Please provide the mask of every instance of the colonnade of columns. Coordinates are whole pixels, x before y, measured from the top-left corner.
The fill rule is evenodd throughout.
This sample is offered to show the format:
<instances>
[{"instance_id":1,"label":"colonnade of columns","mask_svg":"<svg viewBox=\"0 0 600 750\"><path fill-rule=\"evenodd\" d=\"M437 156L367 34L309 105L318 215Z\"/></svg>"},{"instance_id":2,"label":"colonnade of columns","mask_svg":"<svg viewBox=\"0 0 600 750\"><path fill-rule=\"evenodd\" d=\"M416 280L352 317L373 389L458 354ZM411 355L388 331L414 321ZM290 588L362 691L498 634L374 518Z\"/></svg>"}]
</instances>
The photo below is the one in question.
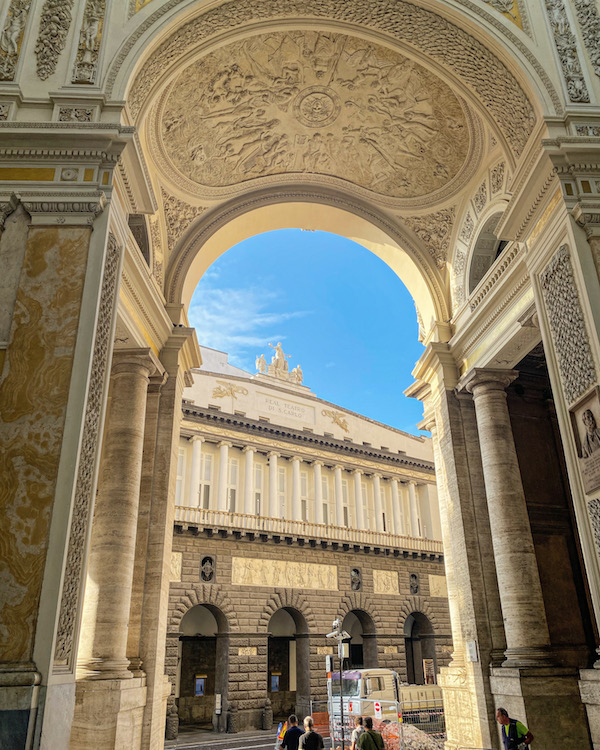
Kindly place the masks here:
<instances>
[{"instance_id":1,"label":"colonnade of columns","mask_svg":"<svg viewBox=\"0 0 600 750\"><path fill-rule=\"evenodd\" d=\"M296 455L284 456L275 450L268 453L268 480L267 487L261 487L261 515L276 518L282 515L280 483L280 468L285 467L292 468L285 491L287 511L291 520L299 521L308 520L320 525L326 521L331 525L346 526L346 518L351 519L355 527L415 537L439 537L433 518L437 516L437 509L428 494L419 502L419 485L414 481L385 476L378 472L368 473L361 469L346 468L339 463L326 469L331 472L333 491L331 498L324 498L323 492L324 462L319 460L309 462ZM218 450L214 455L217 464L214 468L208 510L228 511L229 461L238 452L228 440L217 443ZM181 493L180 503L189 507L198 507L202 502L200 495L202 458L205 442L203 436L195 435L188 439L191 444L191 462L187 479L180 478L187 488L186 494ZM241 449L244 470L235 511L249 515L256 514L255 483L256 450L251 445ZM306 488L309 497L303 497L301 474L304 470L310 474ZM371 519L365 495L365 486L372 496L373 517ZM303 501L309 500L312 511L308 519L303 517ZM324 518L323 503L331 500L329 519ZM422 501L425 505L427 518L423 518ZM385 505L381 495L386 497Z\"/></svg>"}]
</instances>

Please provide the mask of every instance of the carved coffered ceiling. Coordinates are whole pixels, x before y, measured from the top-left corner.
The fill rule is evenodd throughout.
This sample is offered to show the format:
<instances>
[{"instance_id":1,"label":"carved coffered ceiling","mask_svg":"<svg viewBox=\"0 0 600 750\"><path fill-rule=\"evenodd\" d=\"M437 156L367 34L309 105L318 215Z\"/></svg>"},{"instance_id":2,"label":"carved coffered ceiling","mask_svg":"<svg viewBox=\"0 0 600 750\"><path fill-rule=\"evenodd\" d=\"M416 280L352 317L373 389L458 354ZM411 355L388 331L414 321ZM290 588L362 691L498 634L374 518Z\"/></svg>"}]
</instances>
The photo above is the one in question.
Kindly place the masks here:
<instances>
[{"instance_id":1,"label":"carved coffered ceiling","mask_svg":"<svg viewBox=\"0 0 600 750\"><path fill-rule=\"evenodd\" d=\"M251 37L213 50L187 67L168 88L153 115L151 148L163 174L182 190L215 199L254 180L287 175L334 178L398 202L428 196L443 199L464 184L480 152L479 138L474 138L474 117L447 84L421 65L386 47L338 33L311 31L280 31Z\"/></svg>"}]
</instances>

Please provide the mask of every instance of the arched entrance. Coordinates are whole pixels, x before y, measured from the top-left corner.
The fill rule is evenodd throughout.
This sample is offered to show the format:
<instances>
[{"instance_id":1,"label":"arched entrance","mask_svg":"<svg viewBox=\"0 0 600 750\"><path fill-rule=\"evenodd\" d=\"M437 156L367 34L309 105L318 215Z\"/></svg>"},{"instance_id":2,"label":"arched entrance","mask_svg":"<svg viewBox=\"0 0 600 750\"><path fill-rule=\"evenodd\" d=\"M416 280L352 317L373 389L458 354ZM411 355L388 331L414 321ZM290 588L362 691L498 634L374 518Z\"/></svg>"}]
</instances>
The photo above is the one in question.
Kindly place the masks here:
<instances>
[{"instance_id":1,"label":"arched entrance","mask_svg":"<svg viewBox=\"0 0 600 750\"><path fill-rule=\"evenodd\" d=\"M274 720L278 721L286 718L290 713L296 713L300 719L309 714L310 704L309 635L306 620L300 612L292 608L283 608L276 611L270 619L268 629L269 636L268 647L267 694L271 702Z\"/></svg>"},{"instance_id":2,"label":"arched entrance","mask_svg":"<svg viewBox=\"0 0 600 750\"><path fill-rule=\"evenodd\" d=\"M212 605L198 604L190 609L182 618L179 628L179 652L175 696L180 725L190 725L206 728L223 729L223 711L217 713L217 707L226 706L227 694L229 655L229 645L227 621L222 612Z\"/></svg>"},{"instance_id":3,"label":"arched entrance","mask_svg":"<svg viewBox=\"0 0 600 750\"><path fill-rule=\"evenodd\" d=\"M435 644L433 627L429 619L420 612L413 612L406 619L404 626L405 647L407 671L407 679L410 684L435 684L437 671L436 666Z\"/></svg>"},{"instance_id":4,"label":"arched entrance","mask_svg":"<svg viewBox=\"0 0 600 750\"><path fill-rule=\"evenodd\" d=\"M371 616L363 610L356 610L349 611L343 621L343 629L350 633L349 649L350 653L348 664L349 668L372 668L378 666L377 639L375 624Z\"/></svg>"}]
</instances>

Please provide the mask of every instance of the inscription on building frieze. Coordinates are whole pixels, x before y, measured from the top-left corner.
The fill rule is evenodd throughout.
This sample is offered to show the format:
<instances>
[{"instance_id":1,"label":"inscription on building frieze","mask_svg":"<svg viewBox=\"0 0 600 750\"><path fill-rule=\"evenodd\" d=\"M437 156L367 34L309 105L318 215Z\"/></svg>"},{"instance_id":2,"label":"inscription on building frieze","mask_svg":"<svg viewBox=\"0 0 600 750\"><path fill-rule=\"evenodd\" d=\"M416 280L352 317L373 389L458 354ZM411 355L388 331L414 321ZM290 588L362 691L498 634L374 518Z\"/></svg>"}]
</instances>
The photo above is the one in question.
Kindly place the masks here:
<instances>
[{"instance_id":1,"label":"inscription on building frieze","mask_svg":"<svg viewBox=\"0 0 600 750\"><path fill-rule=\"evenodd\" d=\"M272 396L271 394L257 392L257 401L258 411L261 415L269 417L276 417L281 416L293 419L307 423L315 423L315 408L301 403L286 399Z\"/></svg>"},{"instance_id":2,"label":"inscription on building frieze","mask_svg":"<svg viewBox=\"0 0 600 750\"><path fill-rule=\"evenodd\" d=\"M232 562L232 583L237 585L312 589L327 590L337 590L337 566L329 565L277 560L268 560L257 558L245 558L233 557Z\"/></svg>"}]
</instances>

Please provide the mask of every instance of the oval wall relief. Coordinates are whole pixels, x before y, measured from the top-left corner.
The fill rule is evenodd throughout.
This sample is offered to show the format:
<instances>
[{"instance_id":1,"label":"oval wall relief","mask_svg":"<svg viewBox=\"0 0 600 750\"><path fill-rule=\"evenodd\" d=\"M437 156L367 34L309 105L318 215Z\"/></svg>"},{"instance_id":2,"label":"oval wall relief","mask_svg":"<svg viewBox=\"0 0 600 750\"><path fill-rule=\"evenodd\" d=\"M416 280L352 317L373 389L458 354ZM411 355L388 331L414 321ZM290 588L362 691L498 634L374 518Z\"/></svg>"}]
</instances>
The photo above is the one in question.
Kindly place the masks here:
<instances>
[{"instance_id":1,"label":"oval wall relief","mask_svg":"<svg viewBox=\"0 0 600 750\"><path fill-rule=\"evenodd\" d=\"M417 197L436 191L457 175L465 161L469 146L468 128L461 103L446 84L427 69L387 48L341 34L299 31L264 34L213 51L184 70L171 87L164 106L161 129L164 152L178 172L199 185L216 188L234 185L255 178L293 172L333 175L392 198Z\"/></svg>"}]
</instances>

